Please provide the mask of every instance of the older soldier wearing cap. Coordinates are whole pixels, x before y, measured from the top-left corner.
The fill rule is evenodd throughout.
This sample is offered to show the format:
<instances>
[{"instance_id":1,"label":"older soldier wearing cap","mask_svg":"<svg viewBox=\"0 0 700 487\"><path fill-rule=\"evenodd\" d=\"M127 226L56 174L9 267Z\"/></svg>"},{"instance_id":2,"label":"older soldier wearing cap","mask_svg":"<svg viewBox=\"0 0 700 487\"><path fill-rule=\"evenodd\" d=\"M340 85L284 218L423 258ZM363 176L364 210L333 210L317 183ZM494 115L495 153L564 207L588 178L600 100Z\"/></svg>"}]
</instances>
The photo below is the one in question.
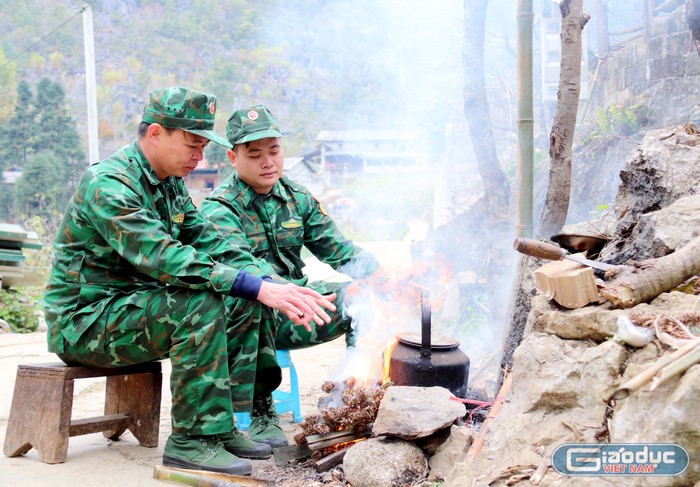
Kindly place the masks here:
<instances>
[{"instance_id":1,"label":"older soldier wearing cap","mask_svg":"<svg viewBox=\"0 0 700 487\"><path fill-rule=\"evenodd\" d=\"M282 283L288 282L306 286L309 278L303 274L302 248L306 247L321 261L355 279L383 274L376 259L344 236L307 188L283 176L284 156L280 139L282 135L276 121L268 109L261 105L235 111L230 117L226 128L228 140L234 147L226 152L236 171L207 197L201 206L202 213L228 235L232 244L247 250L255 257L254 262L239 262L240 268L256 276L271 276L274 281ZM275 346L281 350L299 349L330 341L345 334L348 347L355 343L350 318L340 308L346 284L317 281L307 285L324 295L337 294L336 304L339 308L331 323L306 330L293 326L293 322L283 316L279 316ZM256 391L248 436L255 441L267 443L274 447L287 445L287 440L280 426L271 395Z\"/></svg>"},{"instance_id":2,"label":"older soldier wearing cap","mask_svg":"<svg viewBox=\"0 0 700 487\"><path fill-rule=\"evenodd\" d=\"M275 358L273 339L275 309L287 316L295 325L316 326L331 320L323 308L334 310L330 299L312 290L293 285L278 285L263 275L254 275L231 265L253 260L227 241L195 208L181 179L195 169L209 140L231 148L227 140L213 132L216 104L216 97L179 86L153 91L143 113L136 140L105 159L88 167L70 202L55 238L53 264L44 298L49 349L66 362L91 366L114 367L167 358L171 358L172 432L164 448L164 465L237 474L251 474L251 462L238 457L270 458L270 445L252 442L234 428L232 412L250 410L254 389L271 392L280 384L281 372Z\"/></svg>"}]
</instances>

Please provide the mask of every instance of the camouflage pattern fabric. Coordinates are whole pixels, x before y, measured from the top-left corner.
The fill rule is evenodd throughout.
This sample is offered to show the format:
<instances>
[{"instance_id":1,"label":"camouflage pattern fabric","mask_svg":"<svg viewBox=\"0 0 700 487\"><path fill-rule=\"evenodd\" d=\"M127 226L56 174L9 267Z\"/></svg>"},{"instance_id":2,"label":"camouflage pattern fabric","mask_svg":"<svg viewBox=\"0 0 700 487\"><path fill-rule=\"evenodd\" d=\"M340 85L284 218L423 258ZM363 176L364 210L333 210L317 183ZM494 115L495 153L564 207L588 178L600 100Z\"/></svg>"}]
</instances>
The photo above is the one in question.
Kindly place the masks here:
<instances>
[{"instance_id":1,"label":"camouflage pattern fabric","mask_svg":"<svg viewBox=\"0 0 700 487\"><path fill-rule=\"evenodd\" d=\"M226 127L226 133L228 141L233 145L240 144L264 138L280 138L283 136L277 122L268 109L262 105L257 105L247 109L237 110L233 112L228 121Z\"/></svg>"},{"instance_id":2,"label":"camouflage pattern fabric","mask_svg":"<svg viewBox=\"0 0 700 487\"><path fill-rule=\"evenodd\" d=\"M142 116L142 121L150 124L157 123L167 128L184 130L206 138L228 148L233 148L227 139L213 132L216 110L216 96L178 86L153 90L150 94Z\"/></svg>"},{"instance_id":3,"label":"camouflage pattern fabric","mask_svg":"<svg viewBox=\"0 0 700 487\"><path fill-rule=\"evenodd\" d=\"M274 353L275 320L273 312L261 304L227 296L239 271L231 266L231 262L253 262L252 258L239 254L195 208L181 179L172 177L160 181L135 142L87 169L68 207L55 239L53 263L43 301L48 327L48 348L65 360L93 366L116 366L170 357L172 362L173 428L189 430L193 434L214 434L231 430L232 410L250 411L254 385L270 391L278 385L281 375Z\"/></svg>"},{"instance_id":4,"label":"camouflage pattern fabric","mask_svg":"<svg viewBox=\"0 0 700 487\"><path fill-rule=\"evenodd\" d=\"M226 234L230 243L253 255L254 262L245 261L235 262L236 267L258 276L271 276L275 282L289 282L310 287L323 294L337 292L341 293L334 303L339 308L332 316L332 322L321 327L311 324L312 332L307 332L301 327L295 326L284 316L279 316L276 344L278 349L298 349L329 341L351 331L351 318L343 313L342 294L345 284L325 282L308 283L308 277L303 274L304 263L301 256L302 247L306 247L321 261L353 278L359 278L369 275L378 268L378 263L372 255L355 245L340 232L335 223L323 210L318 202L305 187L283 176L272 189L269 195L259 195L234 173L208 196L201 206L201 213Z\"/></svg>"}]
</instances>

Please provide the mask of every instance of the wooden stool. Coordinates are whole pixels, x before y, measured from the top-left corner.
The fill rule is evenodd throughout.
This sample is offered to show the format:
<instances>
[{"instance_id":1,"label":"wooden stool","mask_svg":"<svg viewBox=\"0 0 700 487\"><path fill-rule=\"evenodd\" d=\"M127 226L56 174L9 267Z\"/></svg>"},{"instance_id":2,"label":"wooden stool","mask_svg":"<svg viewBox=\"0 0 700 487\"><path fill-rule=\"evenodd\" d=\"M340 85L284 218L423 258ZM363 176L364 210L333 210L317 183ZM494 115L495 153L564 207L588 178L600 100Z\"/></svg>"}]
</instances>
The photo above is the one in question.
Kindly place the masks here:
<instances>
[{"instance_id":1,"label":"wooden stool","mask_svg":"<svg viewBox=\"0 0 700 487\"><path fill-rule=\"evenodd\" d=\"M77 366L69 366L60 363L18 365L16 380L3 450L5 455L11 457L22 455L32 448L36 448L42 461L50 464L66 462L69 437L104 431L105 437L116 441L128 428L143 447L156 447L158 443L162 378L161 362L152 362L116 368L101 368ZM106 377L106 396L103 416L72 420L74 379Z\"/></svg>"}]
</instances>

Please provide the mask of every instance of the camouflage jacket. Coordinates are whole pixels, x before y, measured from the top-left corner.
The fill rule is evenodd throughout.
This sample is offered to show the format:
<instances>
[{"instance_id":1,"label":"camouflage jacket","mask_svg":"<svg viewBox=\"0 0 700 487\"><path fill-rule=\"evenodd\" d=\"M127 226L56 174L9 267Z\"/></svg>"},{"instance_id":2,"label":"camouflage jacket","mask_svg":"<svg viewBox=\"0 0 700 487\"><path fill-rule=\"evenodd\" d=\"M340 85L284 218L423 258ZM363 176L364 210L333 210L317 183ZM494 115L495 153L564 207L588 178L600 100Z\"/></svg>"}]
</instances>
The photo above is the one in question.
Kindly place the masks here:
<instances>
[{"instance_id":1,"label":"camouflage jacket","mask_svg":"<svg viewBox=\"0 0 700 487\"><path fill-rule=\"evenodd\" d=\"M107 159L89 166L69 204L54 241L52 268L44 295L44 307L49 328L49 349L59 330L68 343L74 344L89 326L90 320L79 320L84 324L76 328L73 318L77 311L82 315L93 313L97 317L109 305L113 296L150 286L155 288L170 285L213 291L227 295L240 272L224 262L245 262L246 256L237 256L237 250L217 232L215 227L200 215L180 178L169 177L162 181L158 179L136 142L122 148Z\"/></svg>"},{"instance_id":2,"label":"camouflage jacket","mask_svg":"<svg viewBox=\"0 0 700 487\"><path fill-rule=\"evenodd\" d=\"M259 195L249 186L238 178L235 172L212 192L201 205L202 214L216 225L222 233L227 234L230 242L255 257L257 261L251 265L245 262L239 262L237 267L258 276L271 276L276 280L282 279L300 285L305 285L309 279L303 273L304 263L300 254L304 246L321 261L352 278L358 278L368 275L378 268L378 262L370 253L355 245L340 232L332 218L327 215L319 203L304 186L294 182L284 176L277 182L268 195Z\"/></svg>"}]
</instances>

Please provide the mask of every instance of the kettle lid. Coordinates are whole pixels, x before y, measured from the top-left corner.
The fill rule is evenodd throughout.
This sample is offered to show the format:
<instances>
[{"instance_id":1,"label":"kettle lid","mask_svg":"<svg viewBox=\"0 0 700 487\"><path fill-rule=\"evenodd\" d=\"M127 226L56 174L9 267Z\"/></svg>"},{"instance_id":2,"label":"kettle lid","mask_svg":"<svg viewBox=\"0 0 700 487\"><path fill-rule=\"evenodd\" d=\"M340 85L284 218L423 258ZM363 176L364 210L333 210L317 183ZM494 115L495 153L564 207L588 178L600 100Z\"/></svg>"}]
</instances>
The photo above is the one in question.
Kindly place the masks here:
<instances>
[{"instance_id":1,"label":"kettle lid","mask_svg":"<svg viewBox=\"0 0 700 487\"><path fill-rule=\"evenodd\" d=\"M431 349L450 349L459 347L460 342L448 336L431 334ZM396 335L396 339L403 344L420 348L422 344L422 336L420 332L404 332Z\"/></svg>"}]
</instances>

